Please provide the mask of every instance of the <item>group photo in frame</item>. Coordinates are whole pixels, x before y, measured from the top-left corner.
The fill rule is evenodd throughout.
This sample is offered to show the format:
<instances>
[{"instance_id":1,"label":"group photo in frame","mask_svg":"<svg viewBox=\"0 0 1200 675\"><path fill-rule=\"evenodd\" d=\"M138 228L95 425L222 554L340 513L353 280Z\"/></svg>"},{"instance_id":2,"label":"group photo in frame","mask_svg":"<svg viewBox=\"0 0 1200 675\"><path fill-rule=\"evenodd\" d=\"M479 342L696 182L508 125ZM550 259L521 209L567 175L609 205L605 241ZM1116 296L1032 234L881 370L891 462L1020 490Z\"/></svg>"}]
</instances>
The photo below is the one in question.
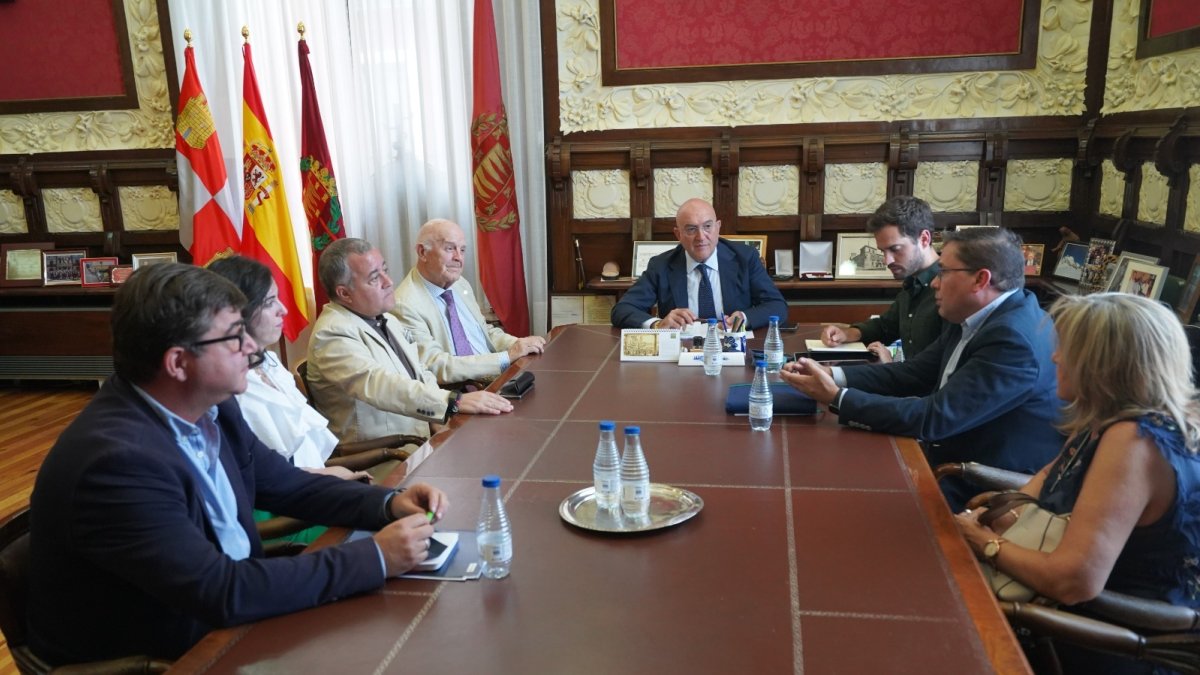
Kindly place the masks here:
<instances>
[{"instance_id":1,"label":"group photo in frame","mask_svg":"<svg viewBox=\"0 0 1200 675\"><path fill-rule=\"evenodd\" d=\"M1127 259L1122 276L1119 281L1118 291L1157 300L1161 294L1164 283L1168 274L1168 268L1142 261L1131 259Z\"/></svg>"},{"instance_id":2,"label":"group photo in frame","mask_svg":"<svg viewBox=\"0 0 1200 675\"><path fill-rule=\"evenodd\" d=\"M38 243L7 243L0 246L0 287L35 287L43 285L44 281L42 252L53 249L55 244L47 242Z\"/></svg>"},{"instance_id":3,"label":"group photo in frame","mask_svg":"<svg viewBox=\"0 0 1200 675\"><path fill-rule=\"evenodd\" d=\"M81 262L87 255L86 250L51 250L42 252L43 264L43 282L45 286L60 285L81 285Z\"/></svg>"},{"instance_id":4,"label":"group photo in frame","mask_svg":"<svg viewBox=\"0 0 1200 675\"><path fill-rule=\"evenodd\" d=\"M638 278L645 272L651 258L671 250L678 244L674 241L633 241L633 253L631 269L631 277Z\"/></svg>"},{"instance_id":5,"label":"group photo in frame","mask_svg":"<svg viewBox=\"0 0 1200 675\"><path fill-rule=\"evenodd\" d=\"M765 268L767 264L765 256L767 248L767 235L722 235L722 238L728 241L741 243L749 246L755 250L758 254Z\"/></svg>"},{"instance_id":6,"label":"group photo in frame","mask_svg":"<svg viewBox=\"0 0 1200 675\"><path fill-rule=\"evenodd\" d=\"M85 257L80 262L81 286L86 287L95 287L110 286L112 282L112 269L117 266L119 260L115 257Z\"/></svg>"},{"instance_id":7,"label":"group photo in frame","mask_svg":"<svg viewBox=\"0 0 1200 675\"><path fill-rule=\"evenodd\" d=\"M177 256L175 252L158 252L154 253L136 253L132 254L132 267L134 271L141 267L154 264L169 263L177 262Z\"/></svg>"},{"instance_id":8,"label":"group photo in frame","mask_svg":"<svg viewBox=\"0 0 1200 675\"><path fill-rule=\"evenodd\" d=\"M1024 260L1024 276L1039 276L1042 270L1045 246L1044 244L1022 244L1022 252Z\"/></svg>"},{"instance_id":9,"label":"group photo in frame","mask_svg":"<svg viewBox=\"0 0 1200 675\"><path fill-rule=\"evenodd\" d=\"M1088 245L1075 242L1068 242L1064 247L1053 272L1053 276L1075 281L1079 281L1083 273L1086 263L1088 252Z\"/></svg>"},{"instance_id":10,"label":"group photo in frame","mask_svg":"<svg viewBox=\"0 0 1200 675\"><path fill-rule=\"evenodd\" d=\"M881 279L892 279L893 275L884 262L883 252L876 247L874 233L838 233L836 252L836 278Z\"/></svg>"}]
</instances>

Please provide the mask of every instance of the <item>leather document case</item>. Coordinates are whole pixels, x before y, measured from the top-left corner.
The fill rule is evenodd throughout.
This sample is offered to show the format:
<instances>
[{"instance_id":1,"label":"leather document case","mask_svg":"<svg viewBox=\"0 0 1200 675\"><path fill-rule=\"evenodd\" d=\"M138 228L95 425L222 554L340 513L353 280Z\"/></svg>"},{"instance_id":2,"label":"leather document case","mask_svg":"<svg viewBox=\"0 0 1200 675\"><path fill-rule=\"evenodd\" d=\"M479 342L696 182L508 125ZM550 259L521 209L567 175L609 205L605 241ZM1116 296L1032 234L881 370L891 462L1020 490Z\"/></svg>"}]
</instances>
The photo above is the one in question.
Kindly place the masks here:
<instances>
[{"instance_id":1,"label":"leather document case","mask_svg":"<svg viewBox=\"0 0 1200 675\"><path fill-rule=\"evenodd\" d=\"M783 382L772 382L770 386L773 397L773 415L811 415L817 413L817 405L814 400ZM747 383L730 385L725 405L726 413L734 415L748 415L748 398L751 384Z\"/></svg>"}]
</instances>

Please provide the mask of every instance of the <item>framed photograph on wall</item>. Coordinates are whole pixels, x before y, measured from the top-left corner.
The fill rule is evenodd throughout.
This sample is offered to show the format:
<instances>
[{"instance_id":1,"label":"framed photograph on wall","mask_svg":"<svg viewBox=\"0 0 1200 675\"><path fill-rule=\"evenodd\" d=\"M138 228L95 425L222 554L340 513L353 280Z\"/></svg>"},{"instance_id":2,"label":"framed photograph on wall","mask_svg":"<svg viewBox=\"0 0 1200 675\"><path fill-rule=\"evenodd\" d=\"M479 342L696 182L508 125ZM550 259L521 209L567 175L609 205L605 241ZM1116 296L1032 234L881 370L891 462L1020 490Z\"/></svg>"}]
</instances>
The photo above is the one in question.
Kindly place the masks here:
<instances>
[{"instance_id":1,"label":"framed photograph on wall","mask_svg":"<svg viewBox=\"0 0 1200 675\"><path fill-rule=\"evenodd\" d=\"M118 259L114 257L97 257L93 258L83 258L80 262L81 285L85 287L95 287L110 286L112 279L112 270L118 263Z\"/></svg>"},{"instance_id":2,"label":"framed photograph on wall","mask_svg":"<svg viewBox=\"0 0 1200 675\"><path fill-rule=\"evenodd\" d=\"M177 262L177 256L175 252L163 252L159 253L134 253L132 256L132 267L135 271L142 266L154 264Z\"/></svg>"},{"instance_id":3,"label":"framed photograph on wall","mask_svg":"<svg viewBox=\"0 0 1200 675\"><path fill-rule=\"evenodd\" d=\"M876 247L874 234L869 233L837 233L837 261L835 278L880 279L892 279L893 275L884 263L882 251Z\"/></svg>"},{"instance_id":4,"label":"framed photograph on wall","mask_svg":"<svg viewBox=\"0 0 1200 675\"><path fill-rule=\"evenodd\" d=\"M633 261L631 269L631 276L635 278L639 277L646 269L651 258L668 251L679 245L674 241L635 241L633 244Z\"/></svg>"},{"instance_id":5,"label":"framed photograph on wall","mask_svg":"<svg viewBox=\"0 0 1200 675\"><path fill-rule=\"evenodd\" d=\"M44 243L9 243L0 245L0 287L34 287L43 285L43 267L42 252L48 250L53 250L55 244L46 242Z\"/></svg>"},{"instance_id":6,"label":"framed photograph on wall","mask_svg":"<svg viewBox=\"0 0 1200 675\"><path fill-rule=\"evenodd\" d=\"M86 250L74 250L58 251L42 251L43 265L43 280L45 286L58 285L81 285L81 262L86 256Z\"/></svg>"},{"instance_id":7,"label":"framed photograph on wall","mask_svg":"<svg viewBox=\"0 0 1200 675\"><path fill-rule=\"evenodd\" d=\"M1181 322L1185 324L1189 323L1196 312L1197 303L1200 298L1200 256L1198 256L1191 269L1182 292L1176 309Z\"/></svg>"},{"instance_id":8,"label":"framed photograph on wall","mask_svg":"<svg viewBox=\"0 0 1200 675\"><path fill-rule=\"evenodd\" d=\"M1087 260L1088 246L1082 243L1073 242L1066 243L1052 275L1056 277L1077 281L1081 278Z\"/></svg>"},{"instance_id":9,"label":"framed photograph on wall","mask_svg":"<svg viewBox=\"0 0 1200 675\"><path fill-rule=\"evenodd\" d=\"M1168 274L1168 268L1136 260L1127 260L1117 291L1142 296L1156 301L1161 294L1163 285Z\"/></svg>"},{"instance_id":10,"label":"framed photograph on wall","mask_svg":"<svg viewBox=\"0 0 1200 675\"><path fill-rule=\"evenodd\" d=\"M1045 244L1022 244L1022 251L1024 259L1024 272L1025 276L1038 276L1041 274L1044 256Z\"/></svg>"},{"instance_id":11,"label":"framed photograph on wall","mask_svg":"<svg viewBox=\"0 0 1200 675\"><path fill-rule=\"evenodd\" d=\"M767 263L765 258L765 254L767 247L767 241L768 237L765 235L724 235L721 237L728 241L742 243L748 245L756 251L759 255L760 259L765 267Z\"/></svg>"}]
</instances>

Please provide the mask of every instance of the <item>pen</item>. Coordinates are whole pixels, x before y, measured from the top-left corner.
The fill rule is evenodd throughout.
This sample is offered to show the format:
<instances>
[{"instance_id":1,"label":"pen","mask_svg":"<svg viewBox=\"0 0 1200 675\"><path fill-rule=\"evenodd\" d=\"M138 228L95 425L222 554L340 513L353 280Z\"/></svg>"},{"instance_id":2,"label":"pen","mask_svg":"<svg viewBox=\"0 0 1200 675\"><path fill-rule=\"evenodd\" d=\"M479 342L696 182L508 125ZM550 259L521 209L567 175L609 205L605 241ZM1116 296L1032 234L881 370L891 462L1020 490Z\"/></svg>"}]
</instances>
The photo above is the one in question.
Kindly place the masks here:
<instances>
[{"instance_id":1,"label":"pen","mask_svg":"<svg viewBox=\"0 0 1200 675\"><path fill-rule=\"evenodd\" d=\"M727 331L727 327L725 319L723 315L721 317L721 326L723 331Z\"/></svg>"}]
</instances>

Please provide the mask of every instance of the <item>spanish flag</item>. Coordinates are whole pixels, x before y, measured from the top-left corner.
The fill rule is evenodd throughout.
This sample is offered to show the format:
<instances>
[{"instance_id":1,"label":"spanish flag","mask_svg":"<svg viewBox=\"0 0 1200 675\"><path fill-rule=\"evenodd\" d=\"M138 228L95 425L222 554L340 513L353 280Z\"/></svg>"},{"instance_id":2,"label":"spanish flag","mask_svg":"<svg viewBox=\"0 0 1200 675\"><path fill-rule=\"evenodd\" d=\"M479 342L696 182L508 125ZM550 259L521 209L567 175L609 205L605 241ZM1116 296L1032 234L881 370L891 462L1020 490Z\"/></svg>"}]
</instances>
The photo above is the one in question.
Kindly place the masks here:
<instances>
[{"instance_id":1,"label":"spanish flag","mask_svg":"<svg viewBox=\"0 0 1200 675\"><path fill-rule=\"evenodd\" d=\"M212 115L198 77L190 30L183 33L188 45L185 49L185 71L180 91L176 129L176 144L179 179L181 243L189 250L196 265L205 266L214 258L231 255L240 249L239 234L235 225L236 199L229 181Z\"/></svg>"},{"instance_id":2,"label":"spanish flag","mask_svg":"<svg viewBox=\"0 0 1200 675\"><path fill-rule=\"evenodd\" d=\"M260 97L248 39L249 31L243 27L244 46L243 133L244 203L241 252L246 256L258 260L271 270L279 290L279 299L288 311L284 324L284 336L293 342L308 323L308 306L282 179L281 168Z\"/></svg>"}]
</instances>

